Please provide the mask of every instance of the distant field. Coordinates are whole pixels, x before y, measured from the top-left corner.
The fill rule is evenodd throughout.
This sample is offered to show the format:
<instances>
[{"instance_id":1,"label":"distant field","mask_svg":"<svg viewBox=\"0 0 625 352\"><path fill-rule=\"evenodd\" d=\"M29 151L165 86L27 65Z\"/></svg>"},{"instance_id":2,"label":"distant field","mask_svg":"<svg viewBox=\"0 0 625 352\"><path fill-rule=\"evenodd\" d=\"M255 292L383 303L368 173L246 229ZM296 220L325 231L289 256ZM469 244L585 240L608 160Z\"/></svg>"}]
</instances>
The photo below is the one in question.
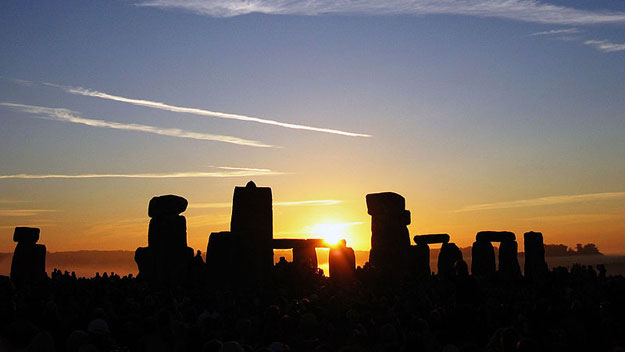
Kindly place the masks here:
<instances>
[{"instance_id":1,"label":"distant field","mask_svg":"<svg viewBox=\"0 0 625 352\"><path fill-rule=\"evenodd\" d=\"M128 251L77 251L73 252L58 252L48 253L46 263L47 271L50 272L55 268L65 271L75 271L78 276L87 277L94 276L96 272L114 272L122 275L137 274L137 268L134 262L134 252ZM619 255L607 255L603 256L584 256L550 257L546 259L550 267L561 266L571 267L575 263L590 265L605 264L609 275L625 275L625 256ZM0 275L9 275L12 253L0 253ZM318 256L319 266L328 275L328 249L318 249ZM293 260L290 250L274 250L274 258L276 263L282 255L289 261ZM355 251L357 265L362 266L368 259L368 251ZM434 254L431 263L431 268L436 271L437 260ZM519 256L521 268L523 268L524 256ZM471 258L465 256L465 259L470 266Z\"/></svg>"}]
</instances>

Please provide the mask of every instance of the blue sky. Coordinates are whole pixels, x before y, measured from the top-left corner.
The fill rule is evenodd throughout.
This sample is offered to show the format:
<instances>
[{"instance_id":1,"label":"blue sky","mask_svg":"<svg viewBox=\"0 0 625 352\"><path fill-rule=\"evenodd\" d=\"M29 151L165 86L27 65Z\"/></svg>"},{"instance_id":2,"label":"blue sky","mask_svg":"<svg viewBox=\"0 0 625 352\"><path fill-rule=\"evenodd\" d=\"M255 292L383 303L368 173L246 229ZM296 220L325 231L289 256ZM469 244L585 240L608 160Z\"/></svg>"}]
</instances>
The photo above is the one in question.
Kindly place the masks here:
<instances>
[{"instance_id":1,"label":"blue sky","mask_svg":"<svg viewBox=\"0 0 625 352\"><path fill-rule=\"evenodd\" d=\"M380 7L376 2L315 2L307 8L302 1L101 1L2 2L0 12L0 175L109 175L90 179L30 179L19 177L0 179L0 230L9 235L14 225L42 225L58 249L80 246L131 247L145 240L142 232L128 242L88 233L93 224L122 222L143 217L149 196L176 192L198 203L229 202L233 187L258 176L257 183L272 186L277 201L340 200L344 204L285 213L302 224L278 220L278 231L295 233L308 226L307 211L317 220L364 224L350 236L363 248L366 242L365 193L392 190L404 195L413 213L412 233L448 231L465 245L477 231L496 227L518 231L545 228L565 244L581 241L595 228L605 235L595 241L625 249L620 237L625 229L625 103L625 4L617 1L391 1ZM372 136L349 136L215 117L213 111ZM190 242L201 249L208 233L225 227L211 222L190 230ZM529 200L517 208L473 210L470 215L460 210L484 204L506 204ZM202 115L153 108L158 101L179 108L203 109ZM122 98L147 100L152 107L102 98L102 93ZM227 216L227 210L208 207L196 215ZM539 201L546 197L570 197L560 204ZM126 179L118 175L141 177L146 174L163 176L157 179ZM66 234L69 227L82 235L83 243ZM191 172L203 177L172 178L175 174ZM225 137L245 141L243 145L224 142ZM214 166L264 170L231 170Z\"/></svg>"}]
</instances>

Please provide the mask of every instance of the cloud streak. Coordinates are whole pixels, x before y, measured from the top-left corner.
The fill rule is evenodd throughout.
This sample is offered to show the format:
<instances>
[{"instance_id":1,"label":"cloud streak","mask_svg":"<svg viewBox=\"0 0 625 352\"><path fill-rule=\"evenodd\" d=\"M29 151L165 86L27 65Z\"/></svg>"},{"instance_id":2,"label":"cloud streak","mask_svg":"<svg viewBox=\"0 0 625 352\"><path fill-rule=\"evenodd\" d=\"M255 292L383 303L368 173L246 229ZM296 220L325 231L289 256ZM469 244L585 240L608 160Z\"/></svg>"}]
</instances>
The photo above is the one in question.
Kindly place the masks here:
<instances>
[{"instance_id":1,"label":"cloud streak","mask_svg":"<svg viewBox=\"0 0 625 352\"><path fill-rule=\"evenodd\" d=\"M0 216L11 217L19 217L36 216L41 214L44 213L56 212L56 210L40 209L0 209Z\"/></svg>"},{"instance_id":2,"label":"cloud streak","mask_svg":"<svg viewBox=\"0 0 625 352\"><path fill-rule=\"evenodd\" d=\"M338 200L305 200L303 201L293 201L277 202L273 202L273 206L328 206L340 204L344 201ZM190 204L189 208L199 209L216 208L229 208L232 204L228 202L219 202L217 203L204 203Z\"/></svg>"},{"instance_id":3,"label":"cloud streak","mask_svg":"<svg viewBox=\"0 0 625 352\"><path fill-rule=\"evenodd\" d=\"M609 192L605 193L598 193L574 195L554 196L545 197L523 200L512 201L480 204L468 206L462 208L454 211L455 212L465 212L513 208L530 207L552 205L574 203L592 201L597 201L619 199L625 198L625 192Z\"/></svg>"},{"instance_id":4,"label":"cloud streak","mask_svg":"<svg viewBox=\"0 0 625 352\"><path fill-rule=\"evenodd\" d=\"M548 4L540 1L532 0L389 0L385 1L373 0L319 0L315 1L301 0L247 0L243 1L221 0L145 0L139 2L137 6L142 6L183 9L197 14L215 17L230 17L254 13L278 15L303 15L344 14L387 15L458 15L499 18L520 21L550 24L573 25L582 25L606 23L625 23L625 13L612 11L592 11L557 5Z\"/></svg>"},{"instance_id":5,"label":"cloud streak","mask_svg":"<svg viewBox=\"0 0 625 352\"><path fill-rule=\"evenodd\" d=\"M220 178L243 177L258 176L281 175L285 173L270 170L264 171L242 171L210 172L189 172L167 173L147 173L125 174L118 173L104 174L22 174L0 175L0 179L84 179L107 178L126 178L149 179L185 178Z\"/></svg>"},{"instance_id":6,"label":"cloud streak","mask_svg":"<svg viewBox=\"0 0 625 352\"><path fill-rule=\"evenodd\" d=\"M354 137L370 137L372 135L345 131L334 129L309 126L289 123L243 115L220 112L201 109L188 107L182 107L154 101L124 97L88 89L67 87L46 83L46 85L60 88L68 93L78 95L103 99L156 109L179 113L191 114L192 115L244 121L276 126L285 128L312 131Z\"/></svg>"},{"instance_id":7,"label":"cloud streak","mask_svg":"<svg viewBox=\"0 0 625 352\"><path fill-rule=\"evenodd\" d=\"M257 141L242 139L237 137L209 134L183 130L175 128L161 128L147 125L137 124L131 124L84 118L79 116L79 113L69 110L61 108L53 108L10 103L3 102L0 106L4 106L12 109L31 114L38 118L48 119L56 121L68 122L78 124L95 127L141 132L173 137L200 140L214 141L253 147L274 147Z\"/></svg>"},{"instance_id":8,"label":"cloud streak","mask_svg":"<svg viewBox=\"0 0 625 352\"><path fill-rule=\"evenodd\" d=\"M593 47L597 50L603 52L608 52L606 53L625 51L625 43L621 44L615 43L613 43L607 40L588 40L583 43L585 44Z\"/></svg>"},{"instance_id":9,"label":"cloud streak","mask_svg":"<svg viewBox=\"0 0 625 352\"><path fill-rule=\"evenodd\" d=\"M576 28L567 28L569 29L565 29L551 30L545 31L532 33L530 36L547 36L554 35L569 34L573 34L580 33L580 30Z\"/></svg>"}]
</instances>

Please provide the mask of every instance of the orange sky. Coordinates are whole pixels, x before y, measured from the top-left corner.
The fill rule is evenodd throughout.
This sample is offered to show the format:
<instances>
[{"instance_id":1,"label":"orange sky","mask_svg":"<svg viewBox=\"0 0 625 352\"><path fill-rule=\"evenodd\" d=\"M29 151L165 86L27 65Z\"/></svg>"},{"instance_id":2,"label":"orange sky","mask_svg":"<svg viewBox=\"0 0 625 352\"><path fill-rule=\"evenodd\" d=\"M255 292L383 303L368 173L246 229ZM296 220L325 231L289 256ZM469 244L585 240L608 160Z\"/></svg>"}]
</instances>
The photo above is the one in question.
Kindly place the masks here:
<instances>
[{"instance_id":1,"label":"orange sky","mask_svg":"<svg viewBox=\"0 0 625 352\"><path fill-rule=\"evenodd\" d=\"M412 222L409 226L410 235L428 233L449 233L453 241L462 246L470 246L478 230L509 230L515 232L520 240L523 233L531 230L544 232L545 243L562 243L572 247L577 243L596 243L603 253L625 253L622 235L625 229L625 213L621 195L608 193L584 195L573 198L569 197L528 199L522 202L496 202L465 205L453 198L427 192L378 188L373 191L396 191L406 197L406 207L412 212ZM132 250L147 243L147 204L154 187L147 182L111 180L104 182L105 187L89 193L89 198L80 197L92 181L46 181L68 186L65 199L15 202L21 208L21 213L2 214L0 251L12 251L15 245L11 240L14 226L39 226L42 230L40 242L46 244L51 251L90 249L117 249ZM326 228L336 238L332 224L338 224L339 231L352 247L359 250L368 250L370 243L370 216L366 213L365 190L332 189L313 191L314 185L293 190L272 182L274 201L274 238L319 238ZM160 193L175 193L186 197L191 202L185 214L188 226L188 243L192 248L205 250L210 232L229 230L231 199L234 185L243 185L247 180L219 180L222 185L213 192L182 192L183 188L192 187L201 181L180 182L162 181L170 184ZM258 186L263 186L267 176L256 179ZM125 192L112 192L116 187L124 186ZM46 196L58 195L61 186ZM38 187L47 182L39 182Z\"/></svg>"}]
</instances>

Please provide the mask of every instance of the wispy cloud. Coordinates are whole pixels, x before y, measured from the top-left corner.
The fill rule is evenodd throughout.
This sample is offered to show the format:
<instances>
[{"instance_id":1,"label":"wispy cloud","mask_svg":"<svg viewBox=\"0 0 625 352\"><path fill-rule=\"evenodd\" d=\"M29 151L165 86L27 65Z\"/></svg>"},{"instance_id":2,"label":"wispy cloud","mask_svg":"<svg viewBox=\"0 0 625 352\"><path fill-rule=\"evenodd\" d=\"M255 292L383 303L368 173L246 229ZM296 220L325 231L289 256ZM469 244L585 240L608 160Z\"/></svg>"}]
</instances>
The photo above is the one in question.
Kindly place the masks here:
<instances>
[{"instance_id":1,"label":"wispy cloud","mask_svg":"<svg viewBox=\"0 0 625 352\"><path fill-rule=\"evenodd\" d=\"M534 0L389 0L385 1L373 0L320 0L316 1L300 0L247 0L243 1L221 0L146 0L138 2L138 6L148 6L162 8L175 8L187 10L197 14L218 17L229 17L254 13L281 15L359 14L374 15L392 15L396 14L415 15L425 15L438 14L501 18L513 20L539 23L571 25L579 25L603 23L625 22L625 13L613 11L592 11L557 5L550 4Z\"/></svg>"},{"instance_id":2,"label":"wispy cloud","mask_svg":"<svg viewBox=\"0 0 625 352\"><path fill-rule=\"evenodd\" d=\"M28 201L22 200L4 199L0 199L0 204L7 204L24 203L28 203Z\"/></svg>"},{"instance_id":3,"label":"wispy cloud","mask_svg":"<svg viewBox=\"0 0 625 352\"><path fill-rule=\"evenodd\" d=\"M574 214L554 215L550 215L534 217L523 218L522 220L534 223L540 222L552 224L563 225L568 224L589 223L611 221L616 220L620 220L625 218L625 213L619 213L605 214L603 213L595 214L589 213L591 214Z\"/></svg>"},{"instance_id":4,"label":"wispy cloud","mask_svg":"<svg viewBox=\"0 0 625 352\"><path fill-rule=\"evenodd\" d=\"M258 141L248 140L230 136L217 135L183 130L174 128L161 128L147 125L119 123L80 117L78 113L67 109L59 108L53 108L10 103L3 102L0 105L31 114L36 117L40 118L85 125L95 127L142 132L166 136L199 140L208 140L247 146L258 147L273 147Z\"/></svg>"},{"instance_id":5,"label":"wispy cloud","mask_svg":"<svg viewBox=\"0 0 625 352\"><path fill-rule=\"evenodd\" d=\"M544 31L532 33L530 36L547 36L554 35L571 34L580 33L580 30L576 28L568 28L566 29L561 29Z\"/></svg>"},{"instance_id":6,"label":"wispy cloud","mask_svg":"<svg viewBox=\"0 0 625 352\"><path fill-rule=\"evenodd\" d=\"M56 212L56 210L40 209L0 209L0 216L11 217L17 217L36 216L41 214L44 213Z\"/></svg>"},{"instance_id":7,"label":"wispy cloud","mask_svg":"<svg viewBox=\"0 0 625 352\"><path fill-rule=\"evenodd\" d=\"M625 198L625 192L609 192L605 193L598 193L574 195L554 196L545 197L523 200L512 201L480 204L467 206L457 210L454 212L463 212L489 210L540 206L562 204L583 202L592 201L608 200Z\"/></svg>"},{"instance_id":8,"label":"wispy cloud","mask_svg":"<svg viewBox=\"0 0 625 352\"><path fill-rule=\"evenodd\" d=\"M292 201L278 202L272 203L276 206L325 206L336 205L341 203L344 201L338 200L307 200L303 201Z\"/></svg>"},{"instance_id":9,"label":"wispy cloud","mask_svg":"<svg viewBox=\"0 0 625 352\"><path fill-rule=\"evenodd\" d=\"M212 117L224 119L230 119L257 123L277 126L285 128L303 130L326 133L354 137L370 137L372 135L345 131L334 129L309 126L289 123L243 115L220 112L188 107L177 106L154 101L124 97L88 89L67 87L49 83L45 83L45 85L52 86L60 88L69 93L77 95L92 97L120 102L167 111L194 115L199 116Z\"/></svg>"},{"instance_id":10,"label":"wispy cloud","mask_svg":"<svg viewBox=\"0 0 625 352\"><path fill-rule=\"evenodd\" d=\"M296 201L274 202L272 206L327 206L336 205L344 202L340 200L306 200L302 201ZM190 204L189 208L201 209L212 208L227 208L231 207L232 203L228 202L218 202L214 203L202 203Z\"/></svg>"},{"instance_id":11,"label":"wispy cloud","mask_svg":"<svg viewBox=\"0 0 625 352\"><path fill-rule=\"evenodd\" d=\"M241 177L277 175L282 175L282 172L268 170L264 171L250 171L238 170L240 171L212 172L188 172L166 173L146 173L124 174L119 173L101 174L24 174L0 175L0 179L82 179L105 178L130 178L153 179L180 178L218 178Z\"/></svg>"},{"instance_id":12,"label":"wispy cloud","mask_svg":"<svg viewBox=\"0 0 625 352\"><path fill-rule=\"evenodd\" d=\"M585 44L594 47L596 50L604 52L614 52L625 51L625 43L620 44L616 43L613 43L607 40L588 40L583 43Z\"/></svg>"},{"instance_id":13,"label":"wispy cloud","mask_svg":"<svg viewBox=\"0 0 625 352\"><path fill-rule=\"evenodd\" d=\"M50 222L46 222L44 223L21 223L9 225L0 225L0 229L15 229L15 227L24 227L22 226L31 227L35 227L40 228L58 226L58 224Z\"/></svg>"}]
</instances>

